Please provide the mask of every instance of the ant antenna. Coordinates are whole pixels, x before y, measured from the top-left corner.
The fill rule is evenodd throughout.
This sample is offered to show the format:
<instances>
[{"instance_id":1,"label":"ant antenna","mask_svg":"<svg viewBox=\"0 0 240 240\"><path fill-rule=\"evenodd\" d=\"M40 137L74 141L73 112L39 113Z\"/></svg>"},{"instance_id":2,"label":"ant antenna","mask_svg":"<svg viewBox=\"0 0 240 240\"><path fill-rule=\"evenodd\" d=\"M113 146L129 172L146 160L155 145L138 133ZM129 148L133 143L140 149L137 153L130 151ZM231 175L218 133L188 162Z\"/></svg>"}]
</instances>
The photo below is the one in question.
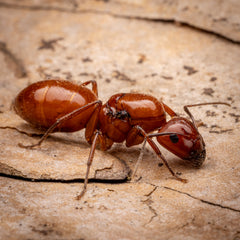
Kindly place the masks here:
<instances>
[{"instance_id":1,"label":"ant antenna","mask_svg":"<svg viewBox=\"0 0 240 240\"><path fill-rule=\"evenodd\" d=\"M209 102L207 103L202 103L187 105L184 106L184 111L188 114L191 119L196 130L197 130L197 124L193 116L189 110L188 108L197 106L208 105L220 105L218 104L224 105L231 106L231 105L225 102Z\"/></svg>"}]
</instances>

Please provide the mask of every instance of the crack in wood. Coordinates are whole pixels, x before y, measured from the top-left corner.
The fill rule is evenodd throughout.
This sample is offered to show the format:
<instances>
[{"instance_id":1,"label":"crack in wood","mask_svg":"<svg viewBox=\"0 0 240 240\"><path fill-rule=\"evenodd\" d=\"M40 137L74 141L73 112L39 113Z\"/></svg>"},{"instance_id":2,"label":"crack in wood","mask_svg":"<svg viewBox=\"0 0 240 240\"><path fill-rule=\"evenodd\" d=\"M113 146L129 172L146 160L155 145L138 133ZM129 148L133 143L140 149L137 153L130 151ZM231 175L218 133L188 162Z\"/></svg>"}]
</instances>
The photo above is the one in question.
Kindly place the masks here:
<instances>
[{"instance_id":1,"label":"crack in wood","mask_svg":"<svg viewBox=\"0 0 240 240\"><path fill-rule=\"evenodd\" d=\"M227 209L232 211L239 212L240 214L240 209L236 209L228 206L226 206L216 203L206 200L196 197L186 192L181 191L179 190L164 186L160 186L150 183L146 183L152 186L154 186L153 190L150 191L150 193L144 195L144 196L148 196L149 195L149 196L158 188L162 188L179 193L185 195L194 199L213 206L218 207L225 209ZM149 201L149 197L147 199L147 200L141 202L145 202Z\"/></svg>"},{"instance_id":2,"label":"crack in wood","mask_svg":"<svg viewBox=\"0 0 240 240\"><path fill-rule=\"evenodd\" d=\"M155 187L148 193L143 196L149 197L155 192L158 187L158 186L151 185Z\"/></svg>"},{"instance_id":3,"label":"crack in wood","mask_svg":"<svg viewBox=\"0 0 240 240\"><path fill-rule=\"evenodd\" d=\"M35 11L42 11L44 10L49 11L53 11L66 12L75 14L82 13L82 14L89 13L97 14L102 15L104 14L107 15L117 18L127 19L131 19L143 21L160 22L181 25L185 27L188 27L197 31L202 32L209 34L214 35L220 38L228 41L234 44L240 44L240 40L235 40L231 38L228 37L228 36L212 30L208 30L203 28L199 26L194 25L184 21L180 21L173 18L164 18L158 17L160 18L154 18L148 17L123 15L104 10L88 9L83 9L77 10L78 5L73 5L73 8L69 8L69 9L63 7L51 6L42 6L38 5L32 6L16 4L11 4L4 2L0 2L0 8L21 9Z\"/></svg>"},{"instance_id":4,"label":"crack in wood","mask_svg":"<svg viewBox=\"0 0 240 240\"><path fill-rule=\"evenodd\" d=\"M82 183L84 182L84 178L63 179L43 178L31 178L24 175L20 176L8 174L2 173L0 173L0 177L2 177L12 179L29 182L37 182L56 183L64 183L68 184L75 183ZM113 184L117 184L127 182L127 178L123 179L94 179L90 178L89 181L89 183L100 183ZM40 176L44 177L43 175Z\"/></svg>"},{"instance_id":5,"label":"crack in wood","mask_svg":"<svg viewBox=\"0 0 240 240\"><path fill-rule=\"evenodd\" d=\"M150 205L148 205L149 209L153 214L153 216L152 216L147 224L145 224L145 226L153 221L154 218L158 216L158 215L155 209Z\"/></svg>"},{"instance_id":6,"label":"crack in wood","mask_svg":"<svg viewBox=\"0 0 240 240\"><path fill-rule=\"evenodd\" d=\"M1 163L0 161L0 171L1 171L6 173L3 173L8 176L16 176L16 175L21 177L24 178L26 177L23 173L15 168L8 165L4 163ZM0 172L0 176L1 176L1 172Z\"/></svg>"},{"instance_id":7,"label":"crack in wood","mask_svg":"<svg viewBox=\"0 0 240 240\"><path fill-rule=\"evenodd\" d=\"M202 202L213 206L218 207L225 209L227 209L232 211L239 212L240 214L240 209L236 209L228 206L226 206L216 203L206 200L196 197L186 192L183 192L179 190L174 189L169 187L163 186L163 188L169 190L180 193L181 194L183 194L192 198L198 200Z\"/></svg>"},{"instance_id":8,"label":"crack in wood","mask_svg":"<svg viewBox=\"0 0 240 240\"><path fill-rule=\"evenodd\" d=\"M144 226L148 225L149 224L153 221L153 219L157 217L158 215L157 211L150 205L154 202L151 200L151 196L149 196L146 200L142 200L141 202L147 205L147 206L152 213L152 215L150 219L149 219L147 223L144 224ZM158 188L157 185L156 188Z\"/></svg>"},{"instance_id":9,"label":"crack in wood","mask_svg":"<svg viewBox=\"0 0 240 240\"><path fill-rule=\"evenodd\" d=\"M18 59L8 48L6 43L0 41L0 51L4 54L7 65L14 73L16 77L21 78L25 77L27 76L27 72L21 60ZM1 3L0 5L1 7Z\"/></svg>"},{"instance_id":10,"label":"crack in wood","mask_svg":"<svg viewBox=\"0 0 240 240\"><path fill-rule=\"evenodd\" d=\"M94 178L98 178L97 177L98 172L109 170L111 170L113 167L114 163L112 163L109 167L105 167L100 169L96 169L94 174Z\"/></svg>"},{"instance_id":11,"label":"crack in wood","mask_svg":"<svg viewBox=\"0 0 240 240\"><path fill-rule=\"evenodd\" d=\"M189 226L194 225L194 223L196 218L195 214L191 219L191 220L186 222L186 223L183 224L174 231L176 231L181 230L186 227Z\"/></svg>"},{"instance_id":12,"label":"crack in wood","mask_svg":"<svg viewBox=\"0 0 240 240\"><path fill-rule=\"evenodd\" d=\"M158 187L159 186L153 185L155 184L149 184L154 187L153 188L149 193L143 195L147 197L147 199L145 200L140 201L147 205L149 209L152 213L153 214L147 223L144 224L144 226L145 226L151 223L155 217L159 216L158 215L157 211L153 208L151 204L154 202L151 199L151 195L155 192Z\"/></svg>"}]
</instances>

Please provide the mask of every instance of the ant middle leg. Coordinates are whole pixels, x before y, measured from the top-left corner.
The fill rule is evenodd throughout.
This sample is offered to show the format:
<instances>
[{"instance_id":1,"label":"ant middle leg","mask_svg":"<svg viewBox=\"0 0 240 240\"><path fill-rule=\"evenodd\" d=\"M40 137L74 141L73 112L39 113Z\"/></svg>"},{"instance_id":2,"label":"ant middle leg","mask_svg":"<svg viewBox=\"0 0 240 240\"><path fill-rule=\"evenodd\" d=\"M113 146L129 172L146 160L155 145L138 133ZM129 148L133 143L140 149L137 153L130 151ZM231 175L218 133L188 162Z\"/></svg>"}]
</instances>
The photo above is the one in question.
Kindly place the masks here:
<instances>
[{"instance_id":1,"label":"ant middle leg","mask_svg":"<svg viewBox=\"0 0 240 240\"><path fill-rule=\"evenodd\" d=\"M83 196L85 193L87 189L88 180L90 171L90 167L91 167L94 156L95 151L97 143L97 140L99 135L99 131L96 131L94 135L94 136L90 152L87 163L87 168L85 177L84 181L84 185L82 190L80 194L78 196L77 194L76 200L80 200Z\"/></svg>"},{"instance_id":2,"label":"ant middle leg","mask_svg":"<svg viewBox=\"0 0 240 240\"><path fill-rule=\"evenodd\" d=\"M90 169L93 161L95 150L98 144L99 144L102 150L106 150L111 147L111 145L114 143L111 141L109 142L108 138L102 134L103 133L99 130L95 130L92 137L93 141L92 139L91 147L87 163L87 168L85 177L84 181L84 185L82 190L80 194L76 196L76 200L80 200L82 198L86 191L89 177Z\"/></svg>"}]
</instances>

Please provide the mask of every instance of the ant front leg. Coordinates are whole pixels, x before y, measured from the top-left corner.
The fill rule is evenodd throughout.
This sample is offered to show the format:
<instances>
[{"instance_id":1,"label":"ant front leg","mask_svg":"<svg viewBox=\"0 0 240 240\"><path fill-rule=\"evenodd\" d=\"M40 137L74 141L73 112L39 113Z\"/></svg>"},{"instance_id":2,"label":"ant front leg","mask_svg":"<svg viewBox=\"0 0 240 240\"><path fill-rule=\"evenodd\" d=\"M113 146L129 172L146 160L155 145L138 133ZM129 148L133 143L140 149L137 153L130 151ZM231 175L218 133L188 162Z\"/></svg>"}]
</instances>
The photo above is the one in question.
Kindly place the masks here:
<instances>
[{"instance_id":1,"label":"ant front leg","mask_svg":"<svg viewBox=\"0 0 240 240\"><path fill-rule=\"evenodd\" d=\"M36 144L28 145L24 145L20 143L18 145L23 148L33 148L41 145L41 144L58 126L66 121L71 119L77 116L82 113L86 110L94 106L98 107L102 104L100 100L98 100L84 106L77 109L71 112L56 120L56 122L51 126L50 127L44 134L41 138Z\"/></svg>"},{"instance_id":2,"label":"ant front leg","mask_svg":"<svg viewBox=\"0 0 240 240\"><path fill-rule=\"evenodd\" d=\"M174 171L172 170L163 154L161 152L158 147L152 139L153 136L154 138L154 135L149 135L139 126L135 126L131 131L126 141L127 141L128 146L131 143L128 143L129 139L133 139L135 135L136 136L142 136L144 139L144 143L140 154L134 170L133 173L135 174L140 161L142 160L143 152L145 146L145 142L149 142L148 143L157 155L162 161L169 171L173 177L182 182L186 183L187 181L187 179L180 178L180 177L176 175ZM164 133L164 135L168 135L173 133Z\"/></svg>"}]
</instances>

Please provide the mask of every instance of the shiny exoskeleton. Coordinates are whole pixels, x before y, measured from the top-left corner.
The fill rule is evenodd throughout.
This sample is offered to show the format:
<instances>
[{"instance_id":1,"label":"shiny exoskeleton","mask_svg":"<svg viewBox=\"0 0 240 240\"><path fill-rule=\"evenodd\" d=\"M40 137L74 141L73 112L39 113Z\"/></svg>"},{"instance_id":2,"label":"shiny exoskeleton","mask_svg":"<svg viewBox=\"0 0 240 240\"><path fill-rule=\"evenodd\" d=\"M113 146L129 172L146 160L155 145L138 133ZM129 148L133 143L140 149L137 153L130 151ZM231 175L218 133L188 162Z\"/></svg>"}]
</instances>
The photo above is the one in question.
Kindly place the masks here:
<instances>
[{"instance_id":1,"label":"shiny exoskeleton","mask_svg":"<svg viewBox=\"0 0 240 240\"><path fill-rule=\"evenodd\" d=\"M162 102L150 95L134 93L121 93L113 95L104 105L98 98L98 93L96 81L89 81L79 85L63 80L45 80L33 84L24 89L19 93L14 102L14 108L17 114L33 126L40 129L46 129L46 132L37 144L26 146L19 144L22 147L31 148L39 145L47 138L50 133L59 131L64 132L71 132L78 131L85 128L85 139L92 145L87 164L87 170L83 189L77 199L81 198L86 190L90 168L94 155L97 144L104 151L110 148L114 142L120 143L125 141L127 148L147 141L175 178L186 183L186 180L181 178L174 173L152 138L156 137L158 142L164 147L182 159L190 161L195 166L200 167L205 159L206 154L204 141L198 130L194 119L188 108L194 106L205 105L210 103L205 103L185 106L184 109L190 117L192 121L179 116L170 108ZM166 113L170 115L171 119L167 122L166 118ZM92 91L85 86L92 83ZM224 103L216 102L210 104L226 104Z\"/></svg>"}]
</instances>

